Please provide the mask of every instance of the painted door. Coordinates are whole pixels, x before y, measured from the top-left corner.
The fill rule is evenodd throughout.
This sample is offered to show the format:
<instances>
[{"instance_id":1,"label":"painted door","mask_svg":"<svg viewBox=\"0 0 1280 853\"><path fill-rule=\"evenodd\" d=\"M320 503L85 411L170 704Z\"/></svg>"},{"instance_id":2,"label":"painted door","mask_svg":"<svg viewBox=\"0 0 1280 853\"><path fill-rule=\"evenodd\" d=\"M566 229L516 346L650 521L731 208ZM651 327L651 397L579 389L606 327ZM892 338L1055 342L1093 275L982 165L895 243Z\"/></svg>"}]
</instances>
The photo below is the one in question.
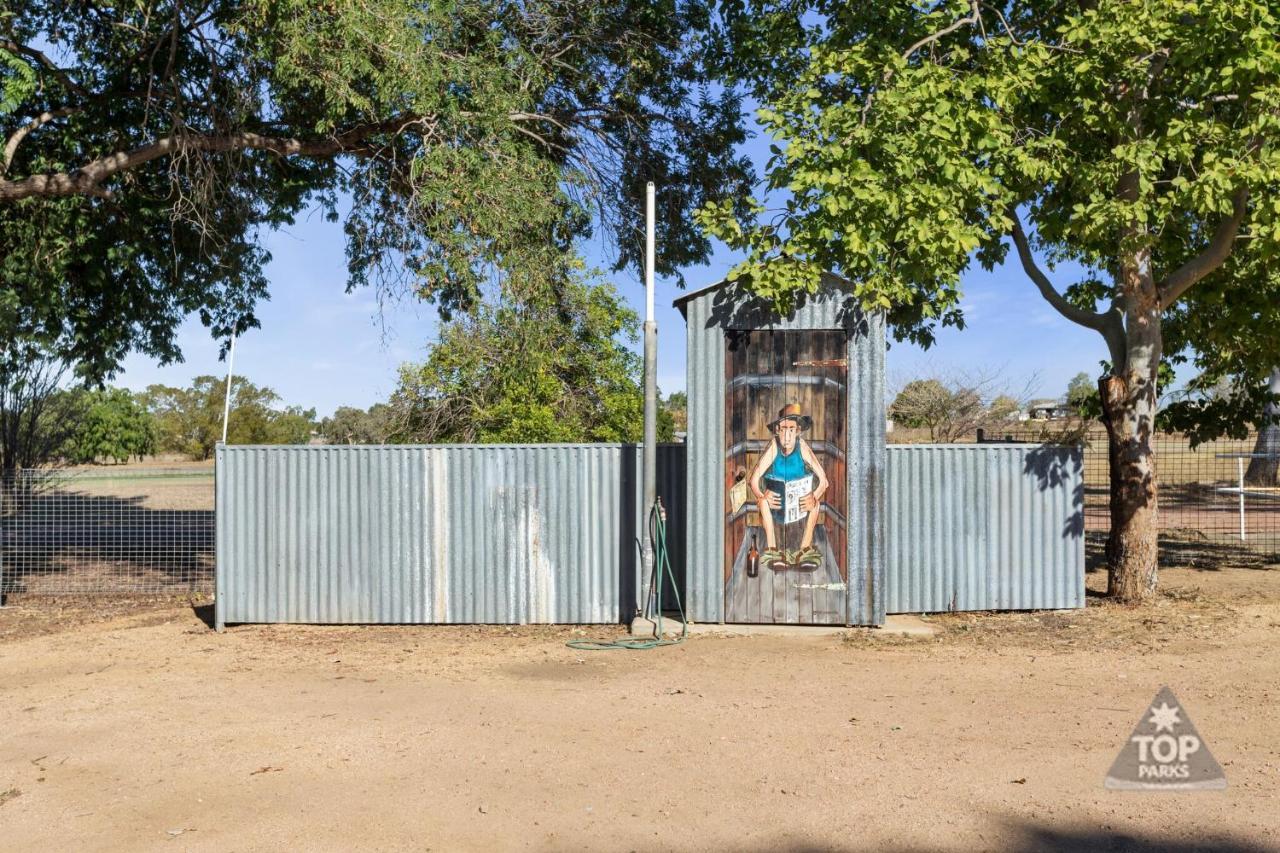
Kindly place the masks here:
<instances>
[{"instance_id":1,"label":"painted door","mask_svg":"<svg viewBox=\"0 0 1280 853\"><path fill-rule=\"evenodd\" d=\"M726 621L741 623L840 624L846 623L846 440L847 386L846 335L838 331L756 331L728 332L726 362L725 511L724 583Z\"/></svg>"}]
</instances>

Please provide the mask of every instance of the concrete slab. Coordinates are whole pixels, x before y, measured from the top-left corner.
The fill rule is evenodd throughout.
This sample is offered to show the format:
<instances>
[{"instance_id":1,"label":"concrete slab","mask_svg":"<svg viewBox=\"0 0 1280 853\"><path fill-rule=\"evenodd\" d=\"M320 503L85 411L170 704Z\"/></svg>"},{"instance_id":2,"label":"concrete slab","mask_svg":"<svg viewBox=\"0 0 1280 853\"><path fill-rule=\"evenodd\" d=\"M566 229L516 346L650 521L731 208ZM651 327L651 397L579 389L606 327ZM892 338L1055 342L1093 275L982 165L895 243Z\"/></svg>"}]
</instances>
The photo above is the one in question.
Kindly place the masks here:
<instances>
[{"instance_id":1,"label":"concrete slab","mask_svg":"<svg viewBox=\"0 0 1280 853\"><path fill-rule=\"evenodd\" d=\"M838 635L853 631L864 631L874 635L895 635L919 637L934 636L938 630L915 614L890 615L883 626L871 628L838 626L758 624L687 623L688 635L755 636L810 636ZM638 617L631 622L630 633L638 637L653 637L657 633L654 620ZM663 632L666 637L679 636L682 628L677 618L663 618Z\"/></svg>"}]
</instances>

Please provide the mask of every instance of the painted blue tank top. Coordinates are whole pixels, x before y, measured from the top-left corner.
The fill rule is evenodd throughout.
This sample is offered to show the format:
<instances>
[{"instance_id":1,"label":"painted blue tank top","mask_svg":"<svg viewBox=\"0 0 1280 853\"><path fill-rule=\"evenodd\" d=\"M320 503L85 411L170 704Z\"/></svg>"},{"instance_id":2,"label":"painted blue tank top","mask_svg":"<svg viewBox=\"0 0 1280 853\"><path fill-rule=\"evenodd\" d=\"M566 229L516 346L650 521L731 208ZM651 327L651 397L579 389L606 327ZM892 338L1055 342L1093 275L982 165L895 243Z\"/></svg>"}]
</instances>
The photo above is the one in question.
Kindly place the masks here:
<instances>
[{"instance_id":1,"label":"painted blue tank top","mask_svg":"<svg viewBox=\"0 0 1280 853\"><path fill-rule=\"evenodd\" d=\"M777 451L774 459L765 475L766 478L785 481L798 479L806 475L806 467L797 442L790 454L784 456L781 446L777 444Z\"/></svg>"}]
</instances>

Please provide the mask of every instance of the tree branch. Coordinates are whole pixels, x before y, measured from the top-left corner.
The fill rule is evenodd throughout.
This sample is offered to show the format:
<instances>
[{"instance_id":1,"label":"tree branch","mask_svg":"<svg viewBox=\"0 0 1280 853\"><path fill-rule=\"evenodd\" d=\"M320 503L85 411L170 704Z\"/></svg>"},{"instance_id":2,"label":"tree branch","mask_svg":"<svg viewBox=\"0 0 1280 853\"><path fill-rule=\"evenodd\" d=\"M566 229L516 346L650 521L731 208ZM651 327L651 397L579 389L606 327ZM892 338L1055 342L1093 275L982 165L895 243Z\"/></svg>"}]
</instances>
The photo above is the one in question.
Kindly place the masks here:
<instances>
[{"instance_id":1,"label":"tree branch","mask_svg":"<svg viewBox=\"0 0 1280 853\"><path fill-rule=\"evenodd\" d=\"M44 112L15 131L8 140L5 146L0 164L0 178L6 174L19 146L29 134L45 124L58 118L67 116L77 111L77 107L63 107L58 109Z\"/></svg>"},{"instance_id":2,"label":"tree branch","mask_svg":"<svg viewBox=\"0 0 1280 853\"><path fill-rule=\"evenodd\" d=\"M1016 212L1010 207L1006 212L1013 222L1012 236L1024 270L1036 285L1045 299L1065 318L1080 325L1102 331L1106 318L1105 314L1082 309L1072 304L1056 290L1045 274L1037 265L1031 253L1029 243Z\"/></svg>"},{"instance_id":3,"label":"tree branch","mask_svg":"<svg viewBox=\"0 0 1280 853\"><path fill-rule=\"evenodd\" d=\"M964 26L975 24L979 22L980 10L980 3L976 0L971 0L969 15L957 19L950 25L938 31L923 37L909 47L902 55L903 61L907 60L919 49L939 40Z\"/></svg>"},{"instance_id":4,"label":"tree branch","mask_svg":"<svg viewBox=\"0 0 1280 853\"><path fill-rule=\"evenodd\" d=\"M191 134L171 135L130 150L118 152L91 161L73 171L31 176L20 180L0 181L0 204L34 196L55 197L79 195L110 196L100 185L107 178L159 158L185 152L199 151L221 153L243 150L263 150L282 156L329 157L345 153L356 153L366 150L365 140L383 133L400 134L411 126L423 124L427 119L414 115L404 115L374 124L358 126L326 138L307 140L290 137L266 136L247 131L215 136Z\"/></svg>"},{"instance_id":5,"label":"tree branch","mask_svg":"<svg viewBox=\"0 0 1280 853\"><path fill-rule=\"evenodd\" d=\"M905 50L900 57L906 62L919 49L935 42L964 26L980 24L980 0L971 0L970 13L952 22L949 26L921 38ZM865 127L874 98L875 90L871 88L868 92L861 111L860 126ZM893 77L894 69L890 67L886 68L881 80L881 87L888 84Z\"/></svg>"},{"instance_id":6,"label":"tree branch","mask_svg":"<svg viewBox=\"0 0 1280 853\"><path fill-rule=\"evenodd\" d=\"M1107 342L1113 363L1121 363L1125 350L1125 335L1120 308L1114 303L1107 312L1096 312L1082 309L1072 304L1056 290L1045 274L1037 265L1031 253L1029 243L1014 206L1010 205L1005 211L1013 222L1012 235L1023 269L1035 284L1046 301L1065 318L1072 322L1099 332Z\"/></svg>"},{"instance_id":7,"label":"tree branch","mask_svg":"<svg viewBox=\"0 0 1280 853\"><path fill-rule=\"evenodd\" d=\"M1232 251L1234 240L1246 215L1249 192L1247 185L1236 190L1232 197L1233 212L1220 222L1209 243L1202 251L1167 276L1158 289L1162 309L1170 307L1193 285L1223 264Z\"/></svg>"},{"instance_id":8,"label":"tree branch","mask_svg":"<svg viewBox=\"0 0 1280 853\"><path fill-rule=\"evenodd\" d=\"M71 78L67 72L61 68L42 52L8 39L0 39L0 47L13 53L24 55L31 59L33 59L57 78L67 90L83 97L88 97L88 92Z\"/></svg>"},{"instance_id":9,"label":"tree branch","mask_svg":"<svg viewBox=\"0 0 1280 853\"><path fill-rule=\"evenodd\" d=\"M127 171L159 158L200 151L218 153L246 150L264 150L284 157L293 156L322 158L345 154L369 155L371 149L367 142L368 138L384 134L398 135L415 126L422 129L424 137L438 131L438 117L407 114L376 123L357 126L325 138L303 139L287 136L275 136L243 131L219 135L180 133L158 139L128 151L121 151L92 160L76 169L63 172L31 176L15 180L0 180L0 204L30 197L61 197L79 195L109 197L111 193L101 187L102 182L116 174ZM515 130L550 150L569 151L565 147L530 129L522 123L543 122L551 124L572 136L575 130L551 115L516 111L506 115Z\"/></svg>"}]
</instances>

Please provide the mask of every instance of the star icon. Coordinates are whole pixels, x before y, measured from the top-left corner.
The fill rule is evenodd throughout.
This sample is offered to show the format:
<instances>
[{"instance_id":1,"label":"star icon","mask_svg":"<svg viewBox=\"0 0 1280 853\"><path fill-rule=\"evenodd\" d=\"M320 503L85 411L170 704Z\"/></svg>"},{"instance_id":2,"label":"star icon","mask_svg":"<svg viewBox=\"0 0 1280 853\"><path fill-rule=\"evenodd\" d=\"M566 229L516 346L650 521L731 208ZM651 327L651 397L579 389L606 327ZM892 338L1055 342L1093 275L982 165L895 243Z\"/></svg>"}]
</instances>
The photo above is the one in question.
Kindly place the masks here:
<instances>
[{"instance_id":1,"label":"star icon","mask_svg":"<svg viewBox=\"0 0 1280 853\"><path fill-rule=\"evenodd\" d=\"M1179 718L1179 708L1176 706L1169 706L1166 702L1162 702L1160 707L1151 707L1152 714L1148 721L1155 725L1157 733L1166 729L1172 731L1175 725L1181 722Z\"/></svg>"}]
</instances>

